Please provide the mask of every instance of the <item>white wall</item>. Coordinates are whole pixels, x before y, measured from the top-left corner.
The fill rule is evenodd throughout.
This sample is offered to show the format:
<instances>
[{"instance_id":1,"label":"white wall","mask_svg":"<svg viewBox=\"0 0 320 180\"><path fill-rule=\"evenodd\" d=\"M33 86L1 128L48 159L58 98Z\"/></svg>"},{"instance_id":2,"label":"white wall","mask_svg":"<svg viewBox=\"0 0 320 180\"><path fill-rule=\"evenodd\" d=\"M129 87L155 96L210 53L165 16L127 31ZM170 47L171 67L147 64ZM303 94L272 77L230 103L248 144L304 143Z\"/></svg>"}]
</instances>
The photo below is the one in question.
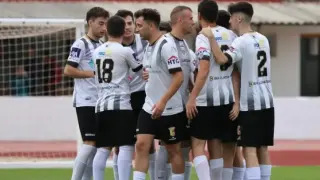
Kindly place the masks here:
<instances>
[{"instance_id":1,"label":"white wall","mask_svg":"<svg viewBox=\"0 0 320 180\"><path fill-rule=\"evenodd\" d=\"M273 91L276 96L300 96L300 34L314 34L320 32L320 26L261 26L260 31L264 34L270 34L277 33L277 56L272 59L272 75Z\"/></svg>"},{"instance_id":2,"label":"white wall","mask_svg":"<svg viewBox=\"0 0 320 180\"><path fill-rule=\"evenodd\" d=\"M25 140L30 141L43 140L47 141L52 140L77 140L77 122L74 108L72 106L71 97L41 97L37 98L27 97L16 98L10 97L0 97L0 105L1 109L0 118L0 140L22 141ZM275 98L276 115L275 138L278 139L300 139L304 140L309 139L320 139L320 133L319 129L320 125L320 116L319 112L320 102L320 98Z\"/></svg>"}]
</instances>

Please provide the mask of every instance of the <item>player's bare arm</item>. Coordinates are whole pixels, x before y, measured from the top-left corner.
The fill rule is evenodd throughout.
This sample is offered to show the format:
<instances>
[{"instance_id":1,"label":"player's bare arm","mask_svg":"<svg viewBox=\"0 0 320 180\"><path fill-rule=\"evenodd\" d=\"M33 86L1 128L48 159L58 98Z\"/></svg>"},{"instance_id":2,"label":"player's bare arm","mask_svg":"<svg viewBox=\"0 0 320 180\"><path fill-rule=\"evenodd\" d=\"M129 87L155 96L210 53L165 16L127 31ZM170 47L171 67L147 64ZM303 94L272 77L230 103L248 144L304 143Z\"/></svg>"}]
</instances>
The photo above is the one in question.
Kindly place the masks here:
<instances>
[{"instance_id":1,"label":"player's bare arm","mask_svg":"<svg viewBox=\"0 0 320 180\"><path fill-rule=\"evenodd\" d=\"M212 52L215 57L215 61L219 64L224 65L222 64L231 65L232 63L232 59L227 57L221 50L219 45L218 44L210 27L206 28L203 28L201 32L200 33L207 37L210 43L211 49Z\"/></svg>"},{"instance_id":2,"label":"player's bare arm","mask_svg":"<svg viewBox=\"0 0 320 180\"><path fill-rule=\"evenodd\" d=\"M172 75L172 80L170 85L167 91L162 97L159 102L157 102L154 106L152 110L153 111L152 118L155 119L159 118L164 110L165 107L167 103L171 98L179 89L183 82L183 74L180 68L180 71L178 71L171 73Z\"/></svg>"},{"instance_id":3,"label":"player's bare arm","mask_svg":"<svg viewBox=\"0 0 320 180\"><path fill-rule=\"evenodd\" d=\"M231 120L235 120L238 117L240 109L240 73L239 71L235 69L232 73L232 81L234 92L235 101L232 110L230 112L230 116L229 116Z\"/></svg>"},{"instance_id":4,"label":"player's bare arm","mask_svg":"<svg viewBox=\"0 0 320 180\"><path fill-rule=\"evenodd\" d=\"M210 69L210 61L208 60L202 59L204 60L200 60L199 65L198 72L197 72L195 84L189 97L186 107L186 111L188 119L192 119L196 116L197 112L196 105L196 98L199 94L205 83L209 73Z\"/></svg>"},{"instance_id":5,"label":"player's bare arm","mask_svg":"<svg viewBox=\"0 0 320 180\"><path fill-rule=\"evenodd\" d=\"M82 71L75 67L71 65L67 64L64 69L64 75L65 75L72 78L93 78L94 76L94 71Z\"/></svg>"}]
</instances>

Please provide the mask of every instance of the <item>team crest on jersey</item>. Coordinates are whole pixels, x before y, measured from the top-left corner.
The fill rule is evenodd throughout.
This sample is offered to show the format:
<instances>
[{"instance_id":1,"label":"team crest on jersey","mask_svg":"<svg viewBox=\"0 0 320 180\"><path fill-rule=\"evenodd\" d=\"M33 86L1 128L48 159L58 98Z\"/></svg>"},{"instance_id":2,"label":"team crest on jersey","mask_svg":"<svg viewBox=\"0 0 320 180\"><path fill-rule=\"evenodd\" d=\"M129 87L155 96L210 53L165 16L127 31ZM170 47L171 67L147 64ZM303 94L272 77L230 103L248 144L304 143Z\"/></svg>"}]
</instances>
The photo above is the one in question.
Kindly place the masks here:
<instances>
[{"instance_id":1,"label":"team crest on jersey","mask_svg":"<svg viewBox=\"0 0 320 180\"><path fill-rule=\"evenodd\" d=\"M171 65L180 63L179 59L177 59L179 58L175 56L171 56L168 60L168 64L170 64Z\"/></svg>"},{"instance_id":2,"label":"team crest on jersey","mask_svg":"<svg viewBox=\"0 0 320 180\"><path fill-rule=\"evenodd\" d=\"M80 48L72 47L71 49L70 56L74 58L79 58L80 57L81 49Z\"/></svg>"}]
</instances>

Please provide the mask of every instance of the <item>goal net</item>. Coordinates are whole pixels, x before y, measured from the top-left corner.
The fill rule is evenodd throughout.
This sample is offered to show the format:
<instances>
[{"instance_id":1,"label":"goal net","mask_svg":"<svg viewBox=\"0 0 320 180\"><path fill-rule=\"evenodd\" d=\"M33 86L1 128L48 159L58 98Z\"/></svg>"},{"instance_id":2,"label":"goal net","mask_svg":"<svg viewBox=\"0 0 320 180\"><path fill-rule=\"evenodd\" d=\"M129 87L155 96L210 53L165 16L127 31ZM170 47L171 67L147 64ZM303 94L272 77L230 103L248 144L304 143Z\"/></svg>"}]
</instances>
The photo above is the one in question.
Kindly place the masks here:
<instances>
[{"instance_id":1,"label":"goal net","mask_svg":"<svg viewBox=\"0 0 320 180\"><path fill-rule=\"evenodd\" d=\"M0 168L26 168L71 167L72 163L77 151L77 144L81 144L79 137L78 127L75 112L72 105L73 80L62 75L65 62L68 56L70 47L74 40L81 37L85 32L85 22L81 19L0 19L0 96L0 105L1 109L0 118Z\"/></svg>"}]
</instances>

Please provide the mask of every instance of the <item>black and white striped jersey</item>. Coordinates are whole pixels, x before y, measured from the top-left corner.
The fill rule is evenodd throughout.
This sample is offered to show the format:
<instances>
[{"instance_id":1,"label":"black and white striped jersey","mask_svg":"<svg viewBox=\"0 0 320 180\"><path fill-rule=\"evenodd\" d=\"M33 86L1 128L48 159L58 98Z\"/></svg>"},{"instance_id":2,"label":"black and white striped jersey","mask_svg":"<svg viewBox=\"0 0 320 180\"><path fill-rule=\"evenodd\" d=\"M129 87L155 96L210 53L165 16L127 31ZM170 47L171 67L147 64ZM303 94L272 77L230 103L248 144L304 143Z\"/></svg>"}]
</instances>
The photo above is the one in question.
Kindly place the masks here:
<instances>
[{"instance_id":1,"label":"black and white striped jersey","mask_svg":"<svg viewBox=\"0 0 320 180\"><path fill-rule=\"evenodd\" d=\"M212 53L210 44L209 39L202 34L199 34L196 39L196 54L199 61L204 60L210 61L210 69L208 77L204 86L200 92L196 100L197 106L217 106L229 104L234 102L234 94L231 75L233 70L233 66L226 68L222 65L217 64ZM227 50L235 38L234 33L229 30L221 26L217 26L212 28L213 33L217 42L220 46L223 51Z\"/></svg>"},{"instance_id":2,"label":"black and white striped jersey","mask_svg":"<svg viewBox=\"0 0 320 180\"><path fill-rule=\"evenodd\" d=\"M120 43L108 41L95 50L93 55L93 59L95 66L96 71L95 77L98 84L99 97L96 103L96 112L100 112L108 110L130 110L132 109L130 101L130 82L128 78L130 69L131 69L135 72L142 70L142 66L139 62L135 57L135 54L131 48L127 47L123 47Z\"/></svg>"},{"instance_id":3,"label":"black and white striped jersey","mask_svg":"<svg viewBox=\"0 0 320 180\"><path fill-rule=\"evenodd\" d=\"M81 38L75 41L71 47L69 56L67 62L68 65L72 66L81 70L89 70L94 71L94 65L92 59L92 55L95 49L103 43L100 41L95 41L91 39L85 35ZM98 98L98 93L96 84L94 78L74 78L73 105L74 107L89 106L95 106L96 102Z\"/></svg>"},{"instance_id":4,"label":"black and white striped jersey","mask_svg":"<svg viewBox=\"0 0 320 180\"><path fill-rule=\"evenodd\" d=\"M271 67L270 48L268 40L265 36L257 32L250 32L243 35L235 39L230 48L226 53L229 58L232 58L233 62L239 64L239 70L241 73L241 79L240 102L240 110L245 111L260 110L274 107L273 96L271 81Z\"/></svg>"}]
</instances>

